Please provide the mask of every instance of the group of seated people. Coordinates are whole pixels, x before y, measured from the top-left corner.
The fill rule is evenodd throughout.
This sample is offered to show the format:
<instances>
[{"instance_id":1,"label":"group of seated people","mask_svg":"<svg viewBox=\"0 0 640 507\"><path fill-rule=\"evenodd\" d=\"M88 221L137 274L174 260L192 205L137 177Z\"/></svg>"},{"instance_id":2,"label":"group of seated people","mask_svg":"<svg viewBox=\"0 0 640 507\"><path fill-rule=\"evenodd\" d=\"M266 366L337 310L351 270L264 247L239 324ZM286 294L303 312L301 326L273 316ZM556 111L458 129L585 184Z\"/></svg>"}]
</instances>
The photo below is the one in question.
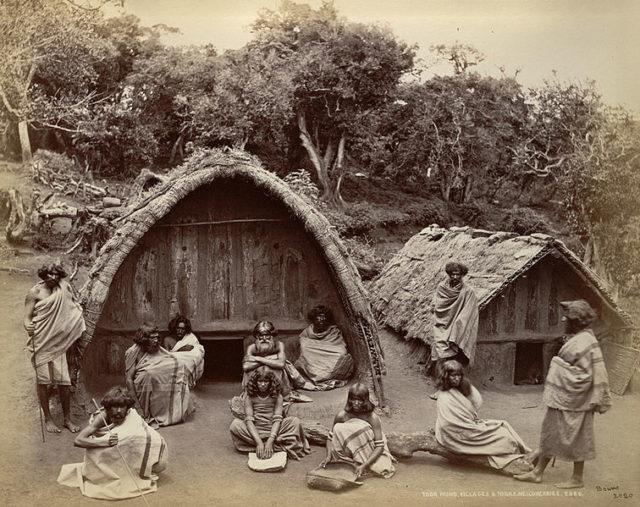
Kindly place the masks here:
<instances>
[{"instance_id":1,"label":"group of seated people","mask_svg":"<svg viewBox=\"0 0 640 507\"><path fill-rule=\"evenodd\" d=\"M284 398L288 401L312 401L309 397L300 394L297 390L322 391L344 386L353 374L354 364L341 331L333 322L333 314L327 306L319 305L310 311L308 317L312 323L299 334L299 355L294 364L287 358L284 344L276 339L277 331L270 321L260 321L253 330L254 343L249 346L243 360L243 390L247 384L251 372L261 366L267 366L272 370L281 384Z\"/></svg>"},{"instance_id":2,"label":"group of seated people","mask_svg":"<svg viewBox=\"0 0 640 507\"><path fill-rule=\"evenodd\" d=\"M178 315L168 324L169 334L162 341L157 327L143 323L134 336L134 343L125 353L125 374L127 387L134 397L135 407L144 419L154 427L176 424L184 421L195 410L190 391L203 374L204 366L204 348L192 330L191 322L184 315ZM251 373L262 366L269 367L281 386L282 394L287 401L311 401L311 399L297 392L297 389L316 390L327 390L345 385L353 372L353 360L347 349L346 343L339 329L333 322L331 310L323 305L313 308L309 314L311 324L300 334L299 341L300 354L294 366L286 357L284 344L276 339L277 331L269 321L260 321L252 333L256 342L249 346L243 360L244 377L242 384L245 390Z\"/></svg>"},{"instance_id":3,"label":"group of seated people","mask_svg":"<svg viewBox=\"0 0 640 507\"><path fill-rule=\"evenodd\" d=\"M136 334L133 345L126 351L126 388L112 388L102 400L102 407L92 415L89 425L78 434L75 444L86 449L84 462L64 466L58 480L63 484L80 487L84 495L96 498L127 498L156 490L157 474L166 467L167 453L165 441L155 428L183 421L192 410L190 391L203 373L204 349L192 331L189 319L179 315L169 323L170 335L160 343L158 329L144 324ZM248 347L243 362L242 412L230 424L231 439L236 450L243 453L254 452L258 460L268 459L281 450L291 459L299 460L311 451L302 423L298 418L287 416L287 398L296 388L324 390L344 385L353 371L353 362L340 331L331 322L331 312L325 307L317 307L310 314L311 325L300 334L300 356L293 366L286 358L284 344L276 339L277 331L270 321L259 321L253 331L255 342ZM480 419L477 412L483 402L480 393L464 376L462 364L455 360L448 360L441 365L438 381L437 417L435 433L438 443L453 453L486 456L492 467L502 468L531 450L506 421ZM355 480L369 473L390 479L395 473L394 459L389 451L380 418L375 412L366 386L358 381L350 386L344 408L336 414L326 444L326 455L319 467L335 463L347 463L353 467ZM130 470L124 468L125 460Z\"/></svg>"},{"instance_id":4,"label":"group of seated people","mask_svg":"<svg viewBox=\"0 0 640 507\"><path fill-rule=\"evenodd\" d=\"M154 427L171 425L182 422L195 410L190 391L203 374L204 366L204 348L192 332L190 320L179 314L169 324L170 335L160 345L160 335L157 328L147 324L141 326L134 337L134 343L125 353L125 368L126 384L135 401L135 408L148 423Z\"/></svg>"}]
</instances>

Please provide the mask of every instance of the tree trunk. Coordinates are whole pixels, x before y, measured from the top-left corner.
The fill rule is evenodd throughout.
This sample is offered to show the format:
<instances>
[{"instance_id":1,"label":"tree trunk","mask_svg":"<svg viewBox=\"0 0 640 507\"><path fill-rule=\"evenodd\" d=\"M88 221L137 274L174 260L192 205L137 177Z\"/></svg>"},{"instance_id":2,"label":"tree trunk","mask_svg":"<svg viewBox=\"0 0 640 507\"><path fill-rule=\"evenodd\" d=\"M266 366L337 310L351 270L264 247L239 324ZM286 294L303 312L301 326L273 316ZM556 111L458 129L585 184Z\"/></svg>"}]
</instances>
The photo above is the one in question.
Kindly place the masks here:
<instances>
[{"instance_id":1,"label":"tree trunk","mask_svg":"<svg viewBox=\"0 0 640 507\"><path fill-rule=\"evenodd\" d=\"M171 150L170 155L169 164L172 164L174 161L177 153L179 152L180 156L180 162L184 157L182 149L182 145L184 137L184 133L180 133L178 137L174 143Z\"/></svg>"},{"instance_id":2,"label":"tree trunk","mask_svg":"<svg viewBox=\"0 0 640 507\"><path fill-rule=\"evenodd\" d=\"M324 155L323 156L317 142L314 142L308 131L305 117L303 112L298 112L298 123L301 141L316 171L316 173L322 192L321 199L333 207L340 208L344 207L344 202L340 194L340 184L342 177L344 153L346 140L344 134L341 136L336 153L335 141L331 140L327 144ZM329 168L333 166L333 172L338 174L338 178L337 182L333 183L329 173Z\"/></svg>"},{"instance_id":3,"label":"tree trunk","mask_svg":"<svg viewBox=\"0 0 640 507\"><path fill-rule=\"evenodd\" d=\"M32 155L31 148L28 131L28 123L25 121L20 121L18 124L19 137L20 141L22 157L22 163L30 163L32 160Z\"/></svg>"},{"instance_id":4,"label":"tree trunk","mask_svg":"<svg viewBox=\"0 0 640 507\"><path fill-rule=\"evenodd\" d=\"M583 262L601 278L607 283L609 290L615 301L617 301L619 296L620 288L610 275L607 269L601 261L600 250L600 246L596 237L591 230L589 233L589 238L585 247L585 251L583 257Z\"/></svg>"},{"instance_id":5,"label":"tree trunk","mask_svg":"<svg viewBox=\"0 0 640 507\"><path fill-rule=\"evenodd\" d=\"M441 175L440 184L441 194L443 199L448 203L450 199L451 187L450 183L447 178L444 174Z\"/></svg>"},{"instance_id":6,"label":"tree trunk","mask_svg":"<svg viewBox=\"0 0 640 507\"><path fill-rule=\"evenodd\" d=\"M462 199L462 203L466 203L470 200L472 193L473 182L473 178L471 175L467 176L463 192Z\"/></svg>"},{"instance_id":7,"label":"tree trunk","mask_svg":"<svg viewBox=\"0 0 640 507\"><path fill-rule=\"evenodd\" d=\"M430 430L421 432L403 433L391 432L386 434L388 447L391 454L398 459L404 459L411 458L415 452L425 452L441 456L455 463L477 466L510 476L527 472L534 468L528 460L529 456L516 459L500 470L493 468L486 456L461 455L450 452L438 443L433 430ZM325 447L330 430L317 421L303 420L302 424L311 444Z\"/></svg>"}]
</instances>

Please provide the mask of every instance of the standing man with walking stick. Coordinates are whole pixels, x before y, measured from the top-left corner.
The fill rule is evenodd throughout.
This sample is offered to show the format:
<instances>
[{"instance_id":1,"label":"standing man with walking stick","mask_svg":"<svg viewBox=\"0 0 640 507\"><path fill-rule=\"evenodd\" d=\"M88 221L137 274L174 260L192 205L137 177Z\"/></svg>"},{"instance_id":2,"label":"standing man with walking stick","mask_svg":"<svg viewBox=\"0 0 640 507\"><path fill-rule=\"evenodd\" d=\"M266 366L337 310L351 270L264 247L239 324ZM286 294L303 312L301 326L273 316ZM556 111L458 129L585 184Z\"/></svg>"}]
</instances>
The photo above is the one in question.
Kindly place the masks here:
<instances>
[{"instance_id":1,"label":"standing man with walking stick","mask_svg":"<svg viewBox=\"0 0 640 507\"><path fill-rule=\"evenodd\" d=\"M85 324L81 308L75 299L71 286L64 279L67 275L60 263L50 263L41 267L37 274L42 280L29 290L25 300L25 309L24 326L29 336L29 349L32 354L32 363L36 372L38 398L44 415L46 431L53 433L61 433L60 427L53 421L50 412L48 387L53 384L57 385L64 416L63 426L73 433L80 429L72 422L70 414L71 383L66 355L67 350L80 338L85 329Z\"/></svg>"}]
</instances>

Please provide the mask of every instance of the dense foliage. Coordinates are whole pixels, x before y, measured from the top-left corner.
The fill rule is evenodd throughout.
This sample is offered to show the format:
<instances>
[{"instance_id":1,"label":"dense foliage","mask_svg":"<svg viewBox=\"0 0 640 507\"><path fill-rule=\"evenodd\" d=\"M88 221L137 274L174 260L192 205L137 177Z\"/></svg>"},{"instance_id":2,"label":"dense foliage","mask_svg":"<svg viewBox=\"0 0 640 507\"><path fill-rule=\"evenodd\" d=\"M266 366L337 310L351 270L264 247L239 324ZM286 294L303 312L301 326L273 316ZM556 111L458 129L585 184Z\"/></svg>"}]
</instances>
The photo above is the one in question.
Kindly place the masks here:
<instances>
[{"instance_id":1,"label":"dense foliage","mask_svg":"<svg viewBox=\"0 0 640 507\"><path fill-rule=\"evenodd\" d=\"M378 177L389 185L419 187L424 194L434 191L471 223L481 222L482 202L514 201L526 194L539 205L552 198L564 206L567 224L581 239L591 264L625 287L640 274L635 258L640 188L640 145L637 122L625 111L604 105L593 83L563 83L554 78L538 88L525 90L515 76L489 77L473 71L484 55L464 44L433 46L436 57L451 62L452 74L419 81L414 61L416 48L400 41L386 28L349 22L327 0L318 9L284 0L277 11L261 10L252 27L253 39L241 49L219 53L214 47L165 47L159 37L168 27L145 28L132 16L106 18L101 7L111 0L93 0L92 6L67 0L11 0L0 4L0 124L4 151L27 157L32 149L45 148L68 154L80 168L101 176L133 177L144 167L170 167L179 164L191 151L213 147L240 147L260 156L268 167L282 175L293 172L291 183L318 189L318 198L331 208L345 208L341 187L348 172ZM516 208L498 225L525 233L546 228L537 214ZM351 205L354 232L371 216Z\"/></svg>"}]
</instances>

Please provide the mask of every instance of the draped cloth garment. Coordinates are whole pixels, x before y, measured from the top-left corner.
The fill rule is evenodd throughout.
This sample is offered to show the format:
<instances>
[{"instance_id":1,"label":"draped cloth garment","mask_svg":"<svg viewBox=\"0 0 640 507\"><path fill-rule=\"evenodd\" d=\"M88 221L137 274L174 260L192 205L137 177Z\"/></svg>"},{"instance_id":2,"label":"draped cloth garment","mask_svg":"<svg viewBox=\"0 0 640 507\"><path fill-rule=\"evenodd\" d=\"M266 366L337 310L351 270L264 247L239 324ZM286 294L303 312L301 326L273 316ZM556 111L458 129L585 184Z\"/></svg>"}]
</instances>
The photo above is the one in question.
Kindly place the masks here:
<instances>
[{"instance_id":1,"label":"draped cloth garment","mask_svg":"<svg viewBox=\"0 0 640 507\"><path fill-rule=\"evenodd\" d=\"M134 386L135 394L142 409L144 419L152 425L166 426L183 422L189 414L194 411L189 388L190 373L185 364L175 357L180 353L171 353L160 347L156 353L151 354L144 352L138 344L135 344L125 352L125 365L127 374L134 369Z\"/></svg>"},{"instance_id":2,"label":"draped cloth garment","mask_svg":"<svg viewBox=\"0 0 640 507\"><path fill-rule=\"evenodd\" d=\"M274 451L285 451L289 457L301 457L310 452L310 447L300 421L297 417L283 417L281 424L273 446ZM254 417L254 424L262 440L265 441L270 435L273 424L273 419L276 402L276 398L270 397L265 398L253 397L252 402ZM230 428L233 443L236 449L241 452L255 452L256 444L244 420L236 418L232 422Z\"/></svg>"},{"instance_id":3,"label":"draped cloth garment","mask_svg":"<svg viewBox=\"0 0 640 507\"><path fill-rule=\"evenodd\" d=\"M188 333L179 341L174 345L171 352L178 360L184 364L189 374L189 387L193 388L198 380L201 378L204 370L204 358L205 352L204 347L193 333ZM194 348L190 350L178 352L178 349L188 344Z\"/></svg>"},{"instance_id":4,"label":"draped cloth garment","mask_svg":"<svg viewBox=\"0 0 640 507\"><path fill-rule=\"evenodd\" d=\"M330 462L342 462L357 466L363 464L375 450L375 441L373 428L368 422L358 418L352 418L347 421L335 424L332 430L332 438L330 444ZM369 465L369 470L375 474L389 479L395 474L394 459L388 449L386 438L383 433L384 451L374 462Z\"/></svg>"},{"instance_id":5,"label":"draped cloth garment","mask_svg":"<svg viewBox=\"0 0 640 507\"><path fill-rule=\"evenodd\" d=\"M130 498L157 491L157 474L165 469L168 461L168 451L163 437L146 423L132 407L121 425L114 427L110 424L109 429L118 436L118 446L89 448L85 449L84 462L63 465L57 480L60 484L71 487L79 487L83 495L94 498L113 500ZM91 438L108 441L109 435L105 428ZM133 479L126 467L120 454L121 452L133 475Z\"/></svg>"},{"instance_id":6,"label":"draped cloth garment","mask_svg":"<svg viewBox=\"0 0 640 507\"><path fill-rule=\"evenodd\" d=\"M468 398L455 387L438 393L437 406L437 417L435 429L435 435L438 443L452 452L465 455L485 455L493 468L502 469L514 460L521 457L530 450L508 422L500 420L480 419L477 412L482 403L481 395L475 387L471 385L471 393Z\"/></svg>"},{"instance_id":7,"label":"draped cloth garment","mask_svg":"<svg viewBox=\"0 0 640 507\"><path fill-rule=\"evenodd\" d=\"M292 363L285 358L285 365L283 369L279 369L267 367L266 368L273 373L280 383L282 388L282 393L285 398L293 391L297 388L302 387L306 383L304 379ZM253 354L270 359L276 360L278 357L278 342L274 341L271 348L260 353L256 350ZM255 369L243 372L242 386L244 391L251 375L255 372ZM245 357L243 364L246 359L246 355Z\"/></svg>"},{"instance_id":8,"label":"draped cloth garment","mask_svg":"<svg viewBox=\"0 0 640 507\"><path fill-rule=\"evenodd\" d=\"M315 333L311 324L299 336L300 350L300 355L294 366L309 380L312 386L304 386L314 390L327 390L344 386L352 374L354 366L352 357L347 350L345 341L339 328L335 325L331 325L322 333Z\"/></svg>"},{"instance_id":9,"label":"draped cloth garment","mask_svg":"<svg viewBox=\"0 0 640 507\"><path fill-rule=\"evenodd\" d=\"M438 285L434 299L435 320L434 333L434 342L432 346L432 359L435 361L452 357L460 350L472 366L475 353L479 319L478 304L475 294L471 288L463 283L455 288L450 287L449 282L445 281Z\"/></svg>"},{"instance_id":10,"label":"draped cloth garment","mask_svg":"<svg viewBox=\"0 0 640 507\"><path fill-rule=\"evenodd\" d=\"M53 288L51 294L47 297L35 303L33 321L35 328L33 337L28 347L32 354L32 362L36 368L48 363L67 351L72 344L80 338L85 329L85 323L81 307L73 299L70 285L63 278L57 287Z\"/></svg>"},{"instance_id":11,"label":"draped cloth garment","mask_svg":"<svg viewBox=\"0 0 640 507\"><path fill-rule=\"evenodd\" d=\"M593 425L594 407L599 406L603 412L611 408L611 399L608 382L608 377L601 350L592 329L586 329L574 335L565 343L556 356L552 358L544 386L543 401L547 408L541 431L540 451L542 456L549 457L554 456L567 461L583 461L595 458L595 445Z\"/></svg>"}]
</instances>

